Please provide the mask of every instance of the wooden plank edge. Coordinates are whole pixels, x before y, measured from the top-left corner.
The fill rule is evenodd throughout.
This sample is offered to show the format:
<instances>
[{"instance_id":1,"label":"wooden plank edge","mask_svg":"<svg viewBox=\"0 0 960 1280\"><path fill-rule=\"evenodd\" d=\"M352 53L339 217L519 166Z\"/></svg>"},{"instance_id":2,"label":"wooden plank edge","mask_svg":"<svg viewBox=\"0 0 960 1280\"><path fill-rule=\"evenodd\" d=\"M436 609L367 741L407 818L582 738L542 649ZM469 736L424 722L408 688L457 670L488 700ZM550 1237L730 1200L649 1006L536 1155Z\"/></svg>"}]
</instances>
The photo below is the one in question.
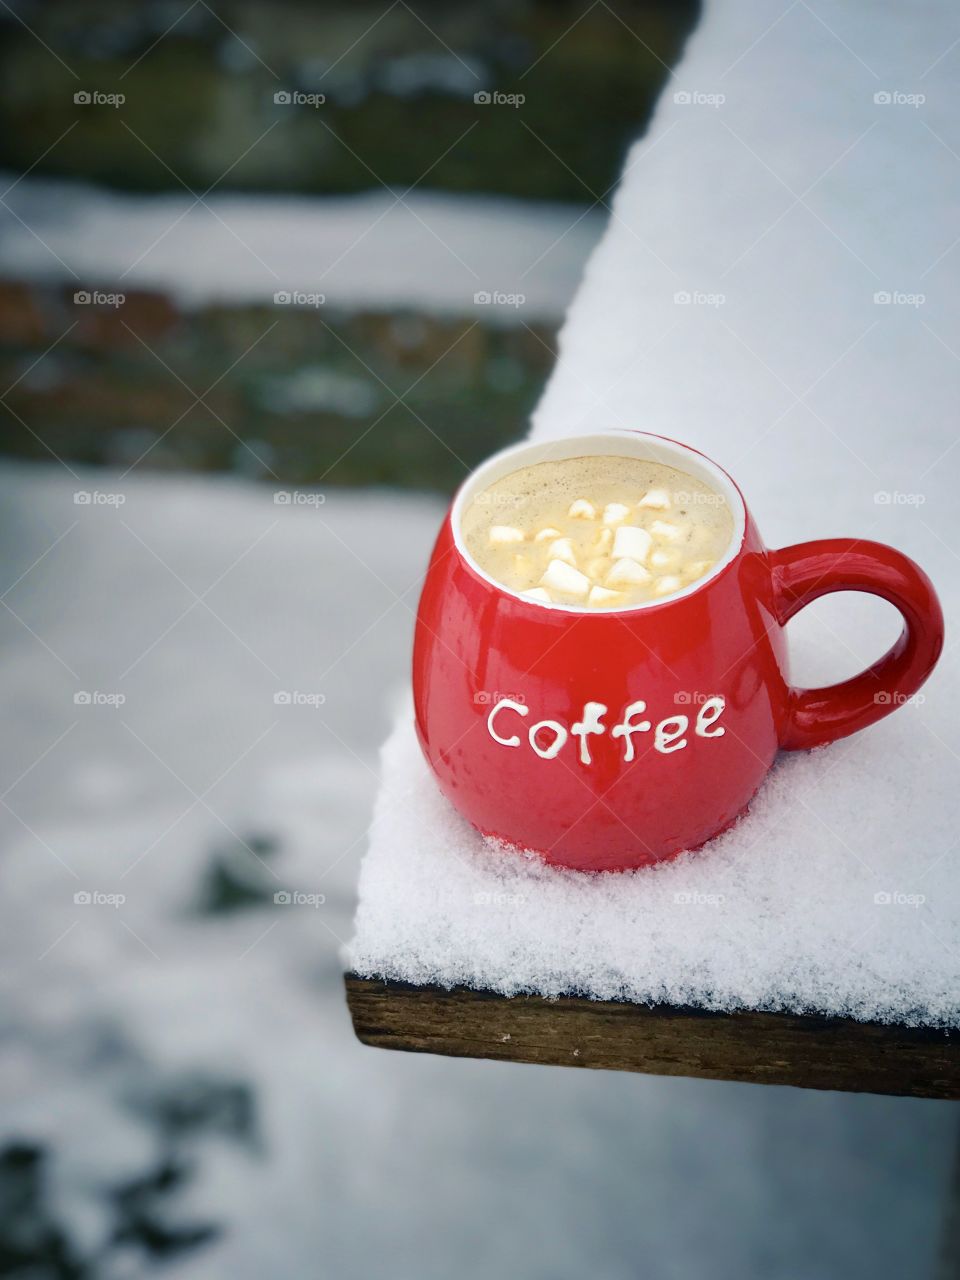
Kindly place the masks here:
<instances>
[{"instance_id":1,"label":"wooden plank edge","mask_svg":"<svg viewBox=\"0 0 960 1280\"><path fill-rule=\"evenodd\" d=\"M960 1099L960 1037L942 1029L918 1028L813 1015L744 1011L721 1013L663 1005L652 1006L574 997L512 996L464 987L420 986L345 974L347 1001L357 1039L372 1047L463 1057L812 1088L943 1099Z\"/></svg>"}]
</instances>

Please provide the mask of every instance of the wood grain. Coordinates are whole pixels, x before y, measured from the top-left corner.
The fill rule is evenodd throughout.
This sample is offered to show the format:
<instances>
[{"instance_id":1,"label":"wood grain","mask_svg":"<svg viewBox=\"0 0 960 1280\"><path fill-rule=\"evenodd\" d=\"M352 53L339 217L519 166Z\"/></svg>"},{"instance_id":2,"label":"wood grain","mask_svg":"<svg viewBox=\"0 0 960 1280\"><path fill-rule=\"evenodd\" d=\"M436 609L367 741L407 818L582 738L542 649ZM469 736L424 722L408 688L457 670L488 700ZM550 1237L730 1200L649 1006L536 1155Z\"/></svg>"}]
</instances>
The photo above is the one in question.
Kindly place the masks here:
<instances>
[{"instance_id":1,"label":"wood grain","mask_svg":"<svg viewBox=\"0 0 960 1280\"><path fill-rule=\"evenodd\" d=\"M807 1015L756 1012L712 1013L694 1009L595 1001L574 997L507 996L461 987L450 990L345 975L347 999L356 1035L365 1044L381 1048L508 1061L943 1099L960 1097L960 1035L944 1031Z\"/></svg>"}]
</instances>

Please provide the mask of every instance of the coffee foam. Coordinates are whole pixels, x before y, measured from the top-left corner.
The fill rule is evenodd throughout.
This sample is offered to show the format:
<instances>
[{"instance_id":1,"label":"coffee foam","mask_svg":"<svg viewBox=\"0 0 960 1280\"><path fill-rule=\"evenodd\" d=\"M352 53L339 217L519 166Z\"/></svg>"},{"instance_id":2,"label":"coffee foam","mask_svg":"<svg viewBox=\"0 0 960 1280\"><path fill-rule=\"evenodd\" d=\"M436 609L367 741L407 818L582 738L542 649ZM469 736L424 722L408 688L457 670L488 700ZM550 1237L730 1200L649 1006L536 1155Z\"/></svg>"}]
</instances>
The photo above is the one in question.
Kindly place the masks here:
<instances>
[{"instance_id":1,"label":"coffee foam","mask_svg":"<svg viewBox=\"0 0 960 1280\"><path fill-rule=\"evenodd\" d=\"M705 576L730 547L734 523L725 497L689 473L663 463L619 455L591 455L538 462L501 477L474 496L463 512L461 530L466 549L485 574L505 587L542 603L558 603L592 610L626 608L667 597Z\"/></svg>"}]
</instances>

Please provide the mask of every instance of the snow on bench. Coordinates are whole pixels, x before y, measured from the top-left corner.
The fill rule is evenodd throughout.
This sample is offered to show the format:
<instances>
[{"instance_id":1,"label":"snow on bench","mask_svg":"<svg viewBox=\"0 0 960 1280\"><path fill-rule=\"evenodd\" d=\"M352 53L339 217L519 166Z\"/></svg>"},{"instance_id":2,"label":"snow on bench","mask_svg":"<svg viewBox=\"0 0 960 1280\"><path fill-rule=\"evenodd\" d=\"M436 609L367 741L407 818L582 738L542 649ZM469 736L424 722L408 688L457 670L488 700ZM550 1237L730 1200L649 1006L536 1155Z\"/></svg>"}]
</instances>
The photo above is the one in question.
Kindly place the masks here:
<instances>
[{"instance_id":1,"label":"snow on bench","mask_svg":"<svg viewBox=\"0 0 960 1280\"><path fill-rule=\"evenodd\" d=\"M960 21L946 3L926 4L924 22L905 9L856 3L821 15L804 2L773 13L763 1L707 5L702 24L665 92L651 130L630 152L605 236L591 260L562 332L559 362L532 421L535 439L626 425L671 435L703 449L737 478L770 546L839 534L890 542L916 558L933 577L952 615L958 554L951 541L958 351L955 209L960 141L950 84L960 52ZM360 902L348 962L355 976L437 987L656 1003L714 1011L782 1011L939 1029L957 1024L960 986L960 853L957 826L957 664L949 648L923 693L881 724L825 750L783 757L742 823L700 852L637 874L582 877L489 849L442 799L419 754L407 706L383 752L381 791L360 881ZM866 666L892 642L901 624L891 608L866 596L834 597L808 608L789 628L796 684L827 684Z\"/></svg>"}]
</instances>

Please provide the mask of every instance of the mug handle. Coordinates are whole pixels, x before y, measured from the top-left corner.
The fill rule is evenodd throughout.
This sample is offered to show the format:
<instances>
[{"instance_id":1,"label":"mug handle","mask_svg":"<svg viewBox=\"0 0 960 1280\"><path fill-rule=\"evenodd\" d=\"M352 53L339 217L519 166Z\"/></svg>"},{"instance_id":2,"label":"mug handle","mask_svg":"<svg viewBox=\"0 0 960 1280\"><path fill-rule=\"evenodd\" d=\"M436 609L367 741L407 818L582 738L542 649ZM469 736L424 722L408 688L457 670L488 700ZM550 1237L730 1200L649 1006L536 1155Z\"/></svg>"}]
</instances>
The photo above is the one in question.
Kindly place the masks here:
<instances>
[{"instance_id":1,"label":"mug handle","mask_svg":"<svg viewBox=\"0 0 960 1280\"><path fill-rule=\"evenodd\" d=\"M807 749L823 745L867 727L897 708L922 685L938 660L943 646L944 626L942 610L931 580L913 560L885 544L863 540L838 538L806 542L769 552L775 614L781 626L812 601L828 593L851 590L872 593L892 603L903 615L904 627L896 643L876 663L851 679L826 687L809 689L789 688L788 724L780 744L784 750Z\"/></svg>"}]
</instances>

